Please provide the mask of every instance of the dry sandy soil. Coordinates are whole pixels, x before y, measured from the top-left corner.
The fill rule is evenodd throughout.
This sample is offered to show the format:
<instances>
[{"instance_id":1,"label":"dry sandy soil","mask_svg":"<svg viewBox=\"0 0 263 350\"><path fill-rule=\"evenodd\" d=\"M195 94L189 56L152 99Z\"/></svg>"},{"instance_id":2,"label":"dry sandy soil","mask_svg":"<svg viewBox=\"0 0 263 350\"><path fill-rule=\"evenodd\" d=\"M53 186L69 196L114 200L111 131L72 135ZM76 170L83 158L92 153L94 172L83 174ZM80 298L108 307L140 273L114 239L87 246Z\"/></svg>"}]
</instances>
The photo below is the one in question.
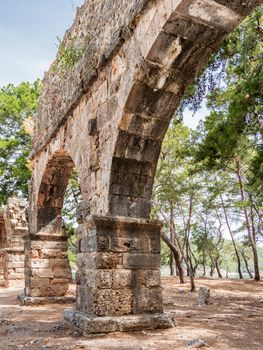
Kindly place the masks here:
<instances>
[{"instance_id":1,"label":"dry sandy soil","mask_svg":"<svg viewBox=\"0 0 263 350\"><path fill-rule=\"evenodd\" d=\"M258 283L249 281L198 279L197 286L206 285L210 287L212 304L204 307L197 307L198 293L188 293L189 285L180 286L175 278L167 277L163 279L165 309L176 313L178 327L162 331L145 331L133 333L116 333L108 335L98 335L84 338L70 330L63 322L63 309L72 307L72 305L48 305L35 307L19 306L15 296L21 291L17 289L6 289L0 288L0 350L75 350L79 349L96 350L110 350L114 349L129 350L153 350L192 349L190 341L200 339L204 341L202 349L228 350L232 349L245 350L263 350L263 282Z\"/></svg>"}]
</instances>

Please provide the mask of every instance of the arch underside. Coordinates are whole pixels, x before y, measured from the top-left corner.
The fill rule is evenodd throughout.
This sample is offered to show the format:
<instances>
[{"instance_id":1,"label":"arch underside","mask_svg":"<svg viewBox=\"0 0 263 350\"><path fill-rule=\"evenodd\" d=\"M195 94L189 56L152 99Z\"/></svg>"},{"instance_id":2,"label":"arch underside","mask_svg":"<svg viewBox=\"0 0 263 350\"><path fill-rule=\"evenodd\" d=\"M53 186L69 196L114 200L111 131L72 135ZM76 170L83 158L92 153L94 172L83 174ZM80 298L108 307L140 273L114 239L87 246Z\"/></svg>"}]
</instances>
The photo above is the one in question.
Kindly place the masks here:
<instances>
[{"instance_id":1,"label":"arch underside","mask_svg":"<svg viewBox=\"0 0 263 350\"><path fill-rule=\"evenodd\" d=\"M61 210L63 206L64 198L68 183L74 167L74 163L70 155L65 152L60 151L53 154L52 158L48 161L41 183L39 190L37 205L37 219L38 231L44 227L61 214Z\"/></svg>"},{"instance_id":2,"label":"arch underside","mask_svg":"<svg viewBox=\"0 0 263 350\"><path fill-rule=\"evenodd\" d=\"M68 290L71 279L71 271L68 258L68 238L62 227L62 221L61 212L68 183L74 168L74 163L70 155L64 150L55 151L46 164L40 183L36 198L37 207L31 214L35 219L37 229L31 231L25 242L25 294L34 298L35 303L43 303L51 297L62 297L62 301ZM22 295L20 299L24 303L27 299Z\"/></svg>"},{"instance_id":3,"label":"arch underside","mask_svg":"<svg viewBox=\"0 0 263 350\"><path fill-rule=\"evenodd\" d=\"M109 210L112 215L119 215L137 217L149 217L151 209L151 199L155 173L163 138L171 120L183 96L185 89L202 70L212 55L217 50L224 39L237 25L245 15L249 13L260 1L253 1L243 2L243 6L237 1L192 1L178 1L179 5L169 16L149 50L134 77L134 82L130 91L121 119L113 157L109 194Z\"/></svg>"}]
</instances>

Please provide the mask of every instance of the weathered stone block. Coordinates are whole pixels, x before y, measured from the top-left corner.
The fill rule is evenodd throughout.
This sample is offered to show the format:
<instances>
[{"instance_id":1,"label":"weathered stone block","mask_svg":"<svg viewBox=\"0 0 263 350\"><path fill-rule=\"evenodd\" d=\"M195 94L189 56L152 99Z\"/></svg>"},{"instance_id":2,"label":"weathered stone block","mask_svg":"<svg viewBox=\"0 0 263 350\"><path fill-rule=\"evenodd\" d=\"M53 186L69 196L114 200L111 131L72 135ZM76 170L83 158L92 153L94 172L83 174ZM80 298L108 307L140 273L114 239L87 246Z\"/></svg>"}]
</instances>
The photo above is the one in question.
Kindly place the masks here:
<instances>
[{"instance_id":1,"label":"weathered stone block","mask_svg":"<svg viewBox=\"0 0 263 350\"><path fill-rule=\"evenodd\" d=\"M53 249L43 248L39 253L40 257L43 258L56 258L63 259L67 260L68 255L67 250L57 249Z\"/></svg>"},{"instance_id":2,"label":"weathered stone block","mask_svg":"<svg viewBox=\"0 0 263 350\"><path fill-rule=\"evenodd\" d=\"M117 289L121 289L127 287L131 288L132 284L132 271L130 270L116 270L114 271L113 272L113 279L112 288Z\"/></svg>"},{"instance_id":3,"label":"weathered stone block","mask_svg":"<svg viewBox=\"0 0 263 350\"><path fill-rule=\"evenodd\" d=\"M145 286L149 288L152 287L156 287L160 286L160 271L159 269L157 270L138 270L133 272L133 285L136 289L136 286Z\"/></svg>"},{"instance_id":4,"label":"weathered stone block","mask_svg":"<svg viewBox=\"0 0 263 350\"><path fill-rule=\"evenodd\" d=\"M39 258L39 251L35 249L31 249L33 250L30 250L29 255L31 258L36 259L34 258Z\"/></svg>"},{"instance_id":5,"label":"weathered stone block","mask_svg":"<svg viewBox=\"0 0 263 350\"><path fill-rule=\"evenodd\" d=\"M55 285L59 284L60 285L64 285L62 284L68 285L69 281L69 279L57 278L53 278L50 282L51 285Z\"/></svg>"},{"instance_id":6,"label":"weathered stone block","mask_svg":"<svg viewBox=\"0 0 263 350\"><path fill-rule=\"evenodd\" d=\"M140 331L141 330L162 329L171 328L176 326L175 317L171 314L152 314L120 316L115 316L96 317L85 314L76 310L67 310L63 313L66 320L70 325L78 330L82 331L85 336L85 334L104 333L108 333L117 331L126 332Z\"/></svg>"},{"instance_id":7,"label":"weathered stone block","mask_svg":"<svg viewBox=\"0 0 263 350\"><path fill-rule=\"evenodd\" d=\"M27 293L26 294L31 296L34 297L52 297L61 296L65 295L68 289L68 285L52 285L54 286L49 285L49 286L38 287L26 290Z\"/></svg>"},{"instance_id":8,"label":"weathered stone block","mask_svg":"<svg viewBox=\"0 0 263 350\"><path fill-rule=\"evenodd\" d=\"M79 224L82 224L85 220L90 214L90 203L88 203L84 201L83 201L79 203L77 207L76 214L77 220Z\"/></svg>"},{"instance_id":9,"label":"weathered stone block","mask_svg":"<svg viewBox=\"0 0 263 350\"><path fill-rule=\"evenodd\" d=\"M113 271L111 270L105 270L89 269L91 270L85 269L79 269L77 272L76 278L76 282L84 287L95 288L104 289L108 289L112 287L112 279Z\"/></svg>"},{"instance_id":10,"label":"weathered stone block","mask_svg":"<svg viewBox=\"0 0 263 350\"><path fill-rule=\"evenodd\" d=\"M122 254L118 253L111 253L97 252L94 258L95 260L95 264L96 268L101 269L112 269L119 268L121 265L122 267Z\"/></svg>"},{"instance_id":11,"label":"weathered stone block","mask_svg":"<svg viewBox=\"0 0 263 350\"><path fill-rule=\"evenodd\" d=\"M111 239L111 251L116 252L144 252L149 253L150 251L150 241L147 237L146 239L140 238L131 238L115 237Z\"/></svg>"},{"instance_id":12,"label":"weathered stone block","mask_svg":"<svg viewBox=\"0 0 263 350\"><path fill-rule=\"evenodd\" d=\"M35 277L46 278L44 277L48 278L52 278L50 279L54 278L54 271L51 269L48 268L44 269L32 269L32 275Z\"/></svg>"},{"instance_id":13,"label":"weathered stone block","mask_svg":"<svg viewBox=\"0 0 263 350\"><path fill-rule=\"evenodd\" d=\"M8 262L8 269L21 268L25 267L24 266L24 262L22 261L16 261L12 262Z\"/></svg>"},{"instance_id":14,"label":"weathered stone block","mask_svg":"<svg viewBox=\"0 0 263 350\"><path fill-rule=\"evenodd\" d=\"M48 260L49 262L50 269L51 268L69 268L69 264L68 259L53 259L53 258Z\"/></svg>"},{"instance_id":15,"label":"weathered stone block","mask_svg":"<svg viewBox=\"0 0 263 350\"><path fill-rule=\"evenodd\" d=\"M32 287L30 288L41 287L48 287L50 283L50 279L48 278L32 277L34 278L30 278L30 280L29 285Z\"/></svg>"},{"instance_id":16,"label":"weathered stone block","mask_svg":"<svg viewBox=\"0 0 263 350\"><path fill-rule=\"evenodd\" d=\"M159 254L135 253L123 253L123 267L129 269L158 269L160 265L160 256Z\"/></svg>"},{"instance_id":17,"label":"weathered stone block","mask_svg":"<svg viewBox=\"0 0 263 350\"><path fill-rule=\"evenodd\" d=\"M30 246L32 250L38 250L43 249L44 245L44 242L42 241L36 241L33 240L29 241Z\"/></svg>"},{"instance_id":18,"label":"weathered stone block","mask_svg":"<svg viewBox=\"0 0 263 350\"><path fill-rule=\"evenodd\" d=\"M141 287L135 289L133 292L133 313L135 314L152 313L159 312L163 312L162 295L162 291L160 287L151 288Z\"/></svg>"},{"instance_id":19,"label":"weathered stone block","mask_svg":"<svg viewBox=\"0 0 263 350\"><path fill-rule=\"evenodd\" d=\"M95 314L99 316L112 315L121 315L130 314L132 311L132 293L130 289L124 289L118 290L108 289L102 290L98 290L95 294L93 302L94 304L94 310Z\"/></svg>"},{"instance_id":20,"label":"weathered stone block","mask_svg":"<svg viewBox=\"0 0 263 350\"><path fill-rule=\"evenodd\" d=\"M40 259L37 258L33 259L33 258L29 260L29 267L34 268L32 269L37 268L48 268L50 267L50 263L49 259Z\"/></svg>"},{"instance_id":21,"label":"weathered stone block","mask_svg":"<svg viewBox=\"0 0 263 350\"><path fill-rule=\"evenodd\" d=\"M45 241L45 248L48 249L66 250L67 250L68 246L67 242L54 242L56 241L51 242L47 241L46 243Z\"/></svg>"},{"instance_id":22,"label":"weathered stone block","mask_svg":"<svg viewBox=\"0 0 263 350\"><path fill-rule=\"evenodd\" d=\"M80 248L82 252L91 252L98 251L96 252L108 251L109 249L109 241L108 237L104 237L96 235L92 235L85 238L82 238L80 242L81 248Z\"/></svg>"},{"instance_id":23,"label":"weathered stone block","mask_svg":"<svg viewBox=\"0 0 263 350\"><path fill-rule=\"evenodd\" d=\"M71 274L70 269L60 268L55 268L52 270L55 278L65 278L69 279L71 278Z\"/></svg>"}]
</instances>

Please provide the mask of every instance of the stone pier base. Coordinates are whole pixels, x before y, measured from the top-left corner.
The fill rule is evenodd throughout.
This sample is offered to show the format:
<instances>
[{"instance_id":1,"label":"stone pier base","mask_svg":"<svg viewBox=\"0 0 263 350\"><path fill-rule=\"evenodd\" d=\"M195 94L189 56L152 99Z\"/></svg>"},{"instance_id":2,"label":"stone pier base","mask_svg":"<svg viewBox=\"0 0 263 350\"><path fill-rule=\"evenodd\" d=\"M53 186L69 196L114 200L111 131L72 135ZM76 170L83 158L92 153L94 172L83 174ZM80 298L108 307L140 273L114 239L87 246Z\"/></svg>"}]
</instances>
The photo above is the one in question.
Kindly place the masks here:
<instances>
[{"instance_id":1,"label":"stone pier base","mask_svg":"<svg viewBox=\"0 0 263 350\"><path fill-rule=\"evenodd\" d=\"M35 305L54 304L63 304L74 303L76 300L77 299L73 296L50 297L33 297L23 294L17 296L17 298L21 305Z\"/></svg>"},{"instance_id":2,"label":"stone pier base","mask_svg":"<svg viewBox=\"0 0 263 350\"><path fill-rule=\"evenodd\" d=\"M175 318L173 314L163 313L149 314L133 315L111 316L97 317L99 316L89 316L77 310L66 310L64 313L64 319L68 322L70 326L83 333L83 335L88 334L104 333L119 332L128 332L144 330L163 329L171 328L176 326Z\"/></svg>"},{"instance_id":3,"label":"stone pier base","mask_svg":"<svg viewBox=\"0 0 263 350\"><path fill-rule=\"evenodd\" d=\"M76 310L65 310L65 319L71 326L84 334L137 331L145 329L149 330L174 327L175 323L173 315L163 313L162 289L160 283L160 223L156 220L121 217L86 215L86 206L83 202L78 208L77 214L79 225L77 233L77 263L78 269L76 279L77 284L76 295Z\"/></svg>"},{"instance_id":4,"label":"stone pier base","mask_svg":"<svg viewBox=\"0 0 263 350\"><path fill-rule=\"evenodd\" d=\"M20 301L22 299L24 304L32 304L31 301L35 300L34 304L52 302L53 299L58 302L64 298L67 294L71 277L71 272L68 259L67 246L67 238L62 229L62 220L60 216L55 219L37 233L28 235L25 241L25 297L19 297ZM27 300L30 302L25 302Z\"/></svg>"}]
</instances>

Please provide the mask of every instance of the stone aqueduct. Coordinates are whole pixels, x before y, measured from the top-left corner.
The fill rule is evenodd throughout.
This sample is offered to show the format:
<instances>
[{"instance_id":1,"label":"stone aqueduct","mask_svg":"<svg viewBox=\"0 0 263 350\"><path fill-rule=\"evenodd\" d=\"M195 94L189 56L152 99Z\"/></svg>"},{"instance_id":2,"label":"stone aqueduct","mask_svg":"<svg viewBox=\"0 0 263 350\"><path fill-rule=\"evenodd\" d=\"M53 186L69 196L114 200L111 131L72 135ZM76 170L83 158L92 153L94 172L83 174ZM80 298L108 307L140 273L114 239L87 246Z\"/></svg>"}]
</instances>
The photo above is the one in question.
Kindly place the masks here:
<instances>
[{"instance_id":1,"label":"stone aqueduct","mask_svg":"<svg viewBox=\"0 0 263 350\"><path fill-rule=\"evenodd\" d=\"M144 328L168 327L172 325L172 316L163 314L162 297L160 282L160 223L150 219L151 197L156 166L163 138L173 115L187 86L201 69L226 36L262 1L254 0L125 0L108 1L88 0L78 11L72 27L66 34L59 51L57 62L72 46L83 52L74 65L65 71L55 62L44 78L44 89L36 122L32 153L33 173L31 185L29 234L26 241L26 296L34 298L60 297L67 291L69 279L66 238L62 234L60 217L65 192L73 167L78 171L83 200L77 210L78 229L77 280L76 310L65 312L65 318L75 326L87 332L106 332Z\"/></svg>"}]
</instances>

